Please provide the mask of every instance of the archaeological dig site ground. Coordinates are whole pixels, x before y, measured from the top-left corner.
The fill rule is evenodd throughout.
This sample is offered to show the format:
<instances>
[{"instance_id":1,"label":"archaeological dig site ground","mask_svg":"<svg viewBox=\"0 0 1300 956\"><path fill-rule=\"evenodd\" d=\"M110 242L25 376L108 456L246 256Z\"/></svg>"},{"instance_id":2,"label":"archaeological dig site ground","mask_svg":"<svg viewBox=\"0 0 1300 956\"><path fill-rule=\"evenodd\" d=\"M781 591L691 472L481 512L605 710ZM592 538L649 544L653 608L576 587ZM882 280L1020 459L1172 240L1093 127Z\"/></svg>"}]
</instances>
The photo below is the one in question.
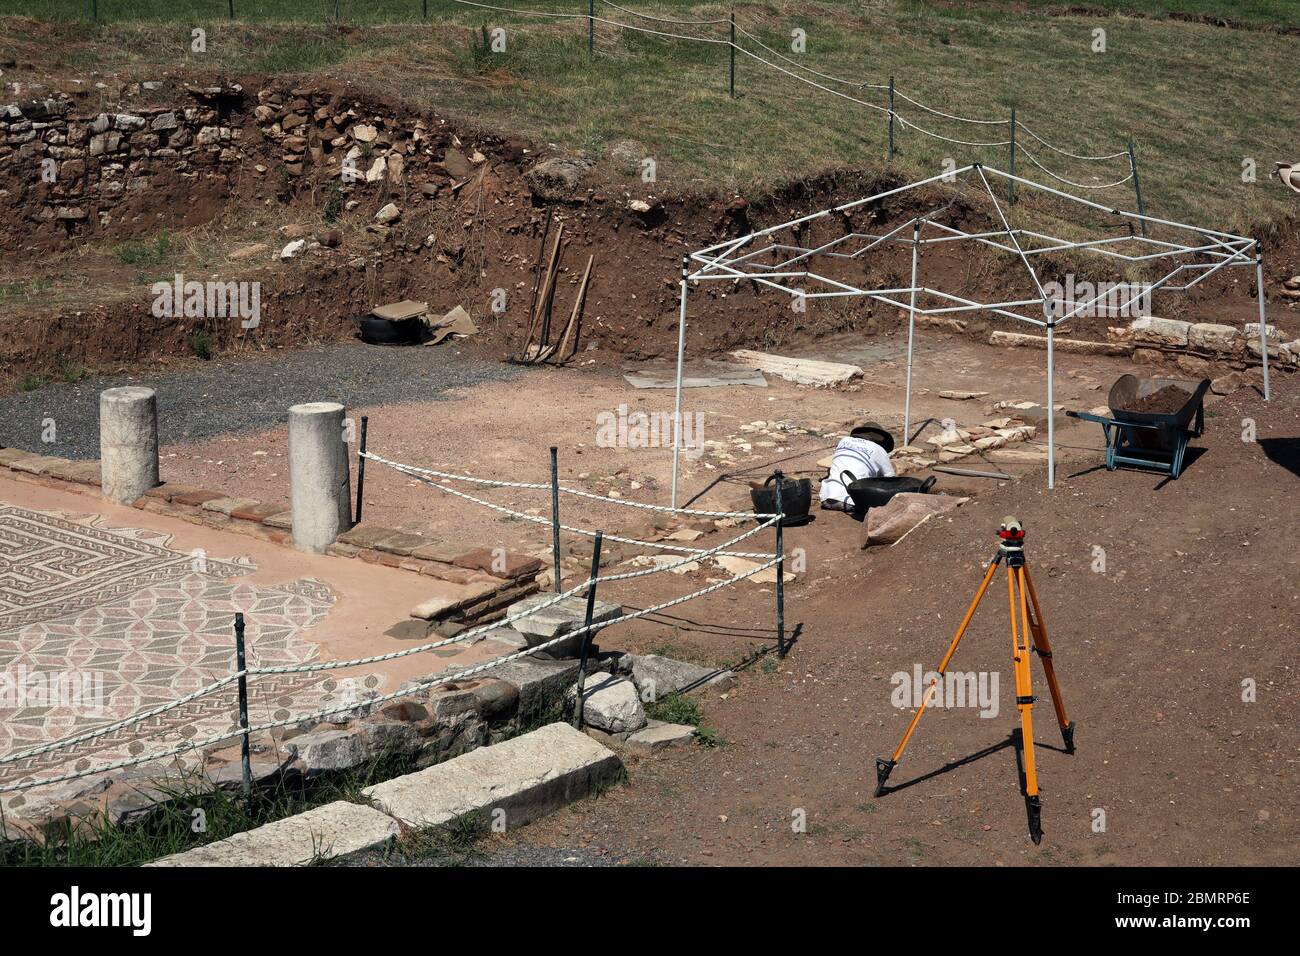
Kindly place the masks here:
<instances>
[{"instance_id":1,"label":"archaeological dig site ground","mask_svg":"<svg viewBox=\"0 0 1300 956\"><path fill-rule=\"evenodd\" d=\"M280 866L274 892L294 894L446 866L499 879L527 868L732 868L777 890L780 867L872 868L844 883L921 914L950 892L977 909L1046 878L1028 925L1199 929L1209 938L1263 924L1271 872L1296 865L1300 420L1300 124L1294 96L1300 5L1292 0L1098 0L1082 7L1047 2L697 3L690 0L0 0L0 865L41 926L158 933L186 916L167 897L200 886L252 886Z\"/></svg>"}]
</instances>

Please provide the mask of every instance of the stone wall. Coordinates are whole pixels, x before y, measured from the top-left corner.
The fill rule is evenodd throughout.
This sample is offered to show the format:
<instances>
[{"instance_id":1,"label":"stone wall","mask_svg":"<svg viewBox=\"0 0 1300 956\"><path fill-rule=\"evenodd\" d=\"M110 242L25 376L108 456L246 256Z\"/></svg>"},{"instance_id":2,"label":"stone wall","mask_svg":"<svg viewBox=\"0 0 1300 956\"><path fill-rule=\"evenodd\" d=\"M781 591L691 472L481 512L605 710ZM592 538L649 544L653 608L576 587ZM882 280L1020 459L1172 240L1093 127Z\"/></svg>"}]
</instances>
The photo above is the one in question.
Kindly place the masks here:
<instances>
[{"instance_id":1,"label":"stone wall","mask_svg":"<svg viewBox=\"0 0 1300 956\"><path fill-rule=\"evenodd\" d=\"M1134 361L1158 364L1170 362L1183 371L1192 374L1207 374L1216 367L1227 366L1236 369L1259 364L1261 356L1259 323L1245 323L1242 327L1216 323L1198 323L1153 317L1135 319L1127 328L1111 329L1111 340L1132 344ZM1300 339L1284 343L1277 327L1270 324L1265 335L1270 365L1293 369L1300 365Z\"/></svg>"},{"instance_id":2,"label":"stone wall","mask_svg":"<svg viewBox=\"0 0 1300 956\"><path fill-rule=\"evenodd\" d=\"M197 185L224 191L242 156L244 92L238 84L225 86L185 87L170 105L142 106L111 111L88 110L67 95L0 106L0 205L15 207L28 232L51 239L92 235L139 216L152 223L154 216L140 214L171 199L181 222L194 207L192 192ZM10 222L10 231L21 225Z\"/></svg>"}]
</instances>

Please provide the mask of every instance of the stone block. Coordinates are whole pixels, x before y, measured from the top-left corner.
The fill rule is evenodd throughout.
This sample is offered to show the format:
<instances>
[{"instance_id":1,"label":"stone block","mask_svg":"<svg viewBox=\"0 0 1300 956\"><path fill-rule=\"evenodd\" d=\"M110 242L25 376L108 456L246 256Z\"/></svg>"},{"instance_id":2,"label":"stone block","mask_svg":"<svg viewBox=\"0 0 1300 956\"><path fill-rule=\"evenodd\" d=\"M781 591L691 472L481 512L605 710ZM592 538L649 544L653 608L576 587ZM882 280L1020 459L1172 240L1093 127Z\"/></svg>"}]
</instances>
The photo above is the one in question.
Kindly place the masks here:
<instances>
[{"instance_id":1,"label":"stone block","mask_svg":"<svg viewBox=\"0 0 1300 956\"><path fill-rule=\"evenodd\" d=\"M623 766L617 755L566 724L554 723L495 745L478 749L429 768L366 788L362 793L386 813L411 826L424 827L444 825L466 814L504 811L506 826L512 829L601 789L621 776Z\"/></svg>"}]
</instances>

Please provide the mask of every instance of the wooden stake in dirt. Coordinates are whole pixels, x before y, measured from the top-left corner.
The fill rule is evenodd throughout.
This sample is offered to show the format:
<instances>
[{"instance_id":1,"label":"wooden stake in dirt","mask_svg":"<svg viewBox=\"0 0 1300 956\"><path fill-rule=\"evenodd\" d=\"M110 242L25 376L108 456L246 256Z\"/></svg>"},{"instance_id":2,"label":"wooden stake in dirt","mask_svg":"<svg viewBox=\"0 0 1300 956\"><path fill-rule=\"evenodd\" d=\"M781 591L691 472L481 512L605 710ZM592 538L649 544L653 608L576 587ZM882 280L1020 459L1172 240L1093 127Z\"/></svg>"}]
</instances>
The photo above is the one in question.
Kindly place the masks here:
<instances>
[{"instance_id":1,"label":"wooden stake in dirt","mask_svg":"<svg viewBox=\"0 0 1300 956\"><path fill-rule=\"evenodd\" d=\"M559 265L561 258L561 243L563 236L563 224L561 224L557 232L548 266L546 279L538 306L540 315L539 350L545 347L549 342L552 311Z\"/></svg>"},{"instance_id":2,"label":"wooden stake in dirt","mask_svg":"<svg viewBox=\"0 0 1300 956\"><path fill-rule=\"evenodd\" d=\"M538 362L554 357L561 364L571 359L576 352L578 346L577 331L580 323L595 255L589 255L570 316L560 339L553 348L538 356ZM568 351L571 335L573 339L572 351Z\"/></svg>"},{"instance_id":3,"label":"wooden stake in dirt","mask_svg":"<svg viewBox=\"0 0 1300 956\"><path fill-rule=\"evenodd\" d=\"M536 314L537 302L541 283L542 269L542 264L545 254L546 242L549 237L550 229L553 216L553 210L548 209L533 269L533 281L530 299L529 314L529 323L526 336L521 354L527 349L533 329L533 319Z\"/></svg>"},{"instance_id":4,"label":"wooden stake in dirt","mask_svg":"<svg viewBox=\"0 0 1300 956\"><path fill-rule=\"evenodd\" d=\"M557 228L550 258L544 272L540 273L541 283L533 298L527 332L518 360L525 363L534 361L545 344L548 333L550 301L554 293L554 282L564 230L563 222ZM533 348L533 335L538 326L539 320L544 314L548 317L537 346ZM543 246L539 253L539 267L545 244L545 237L543 237Z\"/></svg>"}]
</instances>

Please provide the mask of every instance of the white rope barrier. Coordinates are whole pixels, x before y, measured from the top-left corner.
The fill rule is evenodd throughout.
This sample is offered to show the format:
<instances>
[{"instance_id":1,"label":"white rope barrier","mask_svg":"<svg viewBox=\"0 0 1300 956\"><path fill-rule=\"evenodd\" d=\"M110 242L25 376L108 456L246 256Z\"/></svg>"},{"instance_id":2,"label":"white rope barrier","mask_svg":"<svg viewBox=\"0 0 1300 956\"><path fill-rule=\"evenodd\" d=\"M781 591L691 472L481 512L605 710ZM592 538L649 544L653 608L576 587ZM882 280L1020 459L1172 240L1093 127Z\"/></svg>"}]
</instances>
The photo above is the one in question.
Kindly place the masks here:
<instances>
[{"instance_id":1,"label":"white rope barrier","mask_svg":"<svg viewBox=\"0 0 1300 956\"><path fill-rule=\"evenodd\" d=\"M737 24L736 31L754 43L767 52L804 71L830 81L858 89L868 89L889 90L888 85L874 84L865 83L860 80L849 80L821 72L799 62L762 42L759 38Z\"/></svg>"},{"instance_id":2,"label":"white rope barrier","mask_svg":"<svg viewBox=\"0 0 1300 956\"><path fill-rule=\"evenodd\" d=\"M414 647L379 655L342 661L314 662L306 664L248 668L247 673L252 676L313 672L362 666L389 661L467 641L533 616L541 611L589 589L593 581L599 584L653 575L721 554L729 554L722 549L774 525L776 517L769 521L711 549L673 563L638 571L607 575L598 575L523 612L461 632L451 637ZM753 556L769 558L768 553L760 553Z\"/></svg>"},{"instance_id":3,"label":"white rope barrier","mask_svg":"<svg viewBox=\"0 0 1300 956\"><path fill-rule=\"evenodd\" d=\"M397 471L444 492L520 520L551 526L551 520L544 517L519 512L454 489L417 473L398 463L385 462ZM603 534L604 540L647 548L697 555L708 550L628 538L611 534ZM597 532L560 523L560 530L588 537L594 537ZM741 557L766 557L766 553L722 552L728 556Z\"/></svg>"},{"instance_id":4,"label":"white rope barrier","mask_svg":"<svg viewBox=\"0 0 1300 956\"><path fill-rule=\"evenodd\" d=\"M1044 146L1062 155L1081 161L1106 161L1117 158L1129 156L1126 149L1112 154L1091 156L1072 153L1056 146L1041 137L1022 122L1017 120L1017 129L1027 134Z\"/></svg>"},{"instance_id":5,"label":"white rope barrier","mask_svg":"<svg viewBox=\"0 0 1300 956\"><path fill-rule=\"evenodd\" d=\"M469 0L451 0L461 5L514 14L572 20L583 20L656 36L726 46L800 82L867 108L891 115L905 128L951 144L974 148L993 148L1011 146L1012 140L986 142L962 140L937 133L903 117L898 111L866 101L808 79L764 58L729 39L685 35L655 30L585 14L521 10ZM735 30L771 55L813 76L854 89L888 90L891 86L846 79L822 72L801 63L762 42L757 36L737 24ZM967 117L934 108L893 88L895 96L922 110L951 121L988 126L1009 126L1010 120ZM1081 161L1106 161L1128 155L1126 151L1094 156L1076 154L1053 145L1018 120L1016 126L1044 146L1064 156ZM710 25L729 24L731 20L680 20L642 14L606 0L600 0L607 6L650 21L688 25ZM1060 182L1084 189L1108 189L1128 182L1133 175L1107 185L1083 185L1056 175L1031 156L1033 164ZM1024 150L1023 144L1016 143L1017 151Z\"/></svg>"},{"instance_id":6,"label":"white rope barrier","mask_svg":"<svg viewBox=\"0 0 1300 956\"><path fill-rule=\"evenodd\" d=\"M558 490L562 493L626 507L697 517L753 519L774 517L774 515L754 512L712 511L665 506L619 499L560 486ZM551 490L550 484L537 483L511 482L443 472L393 461L366 451L363 457L406 472L444 479L464 481L487 486L532 490Z\"/></svg>"},{"instance_id":7,"label":"white rope barrier","mask_svg":"<svg viewBox=\"0 0 1300 956\"><path fill-rule=\"evenodd\" d=\"M1010 123L1009 119L981 119L964 117L938 110L908 96L895 88L895 96L930 113L952 120L969 124L1006 126Z\"/></svg>"},{"instance_id":8,"label":"white rope barrier","mask_svg":"<svg viewBox=\"0 0 1300 956\"><path fill-rule=\"evenodd\" d=\"M1134 177L1131 167L1129 174L1123 178L1114 182L1100 185L1095 184L1091 185L1072 181L1053 172L1040 163L1024 145L1020 144L1017 149L1036 167L1054 179L1062 183L1078 189L1101 190L1113 188L1128 182Z\"/></svg>"},{"instance_id":9,"label":"white rope barrier","mask_svg":"<svg viewBox=\"0 0 1300 956\"><path fill-rule=\"evenodd\" d=\"M1010 140L987 142L978 142L966 141L944 136L929 130L907 119L896 111L892 114L904 128L910 128L929 136L949 143L971 147L999 147L1012 145Z\"/></svg>"}]
</instances>

